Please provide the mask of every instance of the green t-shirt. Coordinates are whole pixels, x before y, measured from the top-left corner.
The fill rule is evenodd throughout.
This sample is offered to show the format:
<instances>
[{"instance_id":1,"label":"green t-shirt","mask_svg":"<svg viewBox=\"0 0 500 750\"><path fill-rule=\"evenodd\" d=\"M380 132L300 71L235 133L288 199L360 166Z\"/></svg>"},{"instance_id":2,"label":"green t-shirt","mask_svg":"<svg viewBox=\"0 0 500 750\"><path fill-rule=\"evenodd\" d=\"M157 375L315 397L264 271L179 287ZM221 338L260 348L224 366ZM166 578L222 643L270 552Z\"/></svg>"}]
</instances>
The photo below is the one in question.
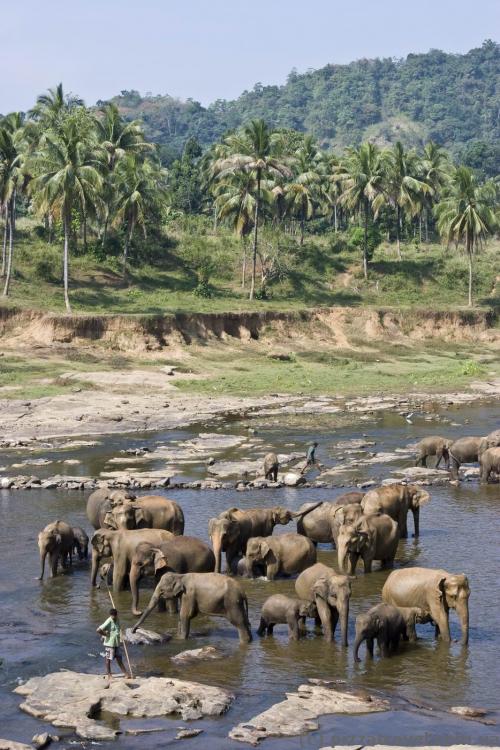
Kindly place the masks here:
<instances>
[{"instance_id":1,"label":"green t-shirt","mask_svg":"<svg viewBox=\"0 0 500 750\"><path fill-rule=\"evenodd\" d=\"M110 616L98 629L107 632L107 636L106 636L104 641L104 645L110 647L116 647L120 645L120 627L119 623Z\"/></svg>"}]
</instances>

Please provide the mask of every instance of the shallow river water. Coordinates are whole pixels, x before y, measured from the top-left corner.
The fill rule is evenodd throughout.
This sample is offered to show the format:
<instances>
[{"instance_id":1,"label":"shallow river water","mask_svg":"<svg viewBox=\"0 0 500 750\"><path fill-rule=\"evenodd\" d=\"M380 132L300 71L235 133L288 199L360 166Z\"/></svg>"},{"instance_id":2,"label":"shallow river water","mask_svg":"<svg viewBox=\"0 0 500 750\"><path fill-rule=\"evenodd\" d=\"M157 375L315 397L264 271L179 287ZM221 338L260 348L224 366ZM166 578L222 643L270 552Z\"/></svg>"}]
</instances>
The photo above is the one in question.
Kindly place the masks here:
<instances>
[{"instance_id":1,"label":"shallow river water","mask_svg":"<svg viewBox=\"0 0 500 750\"><path fill-rule=\"evenodd\" d=\"M138 675L153 672L222 686L234 692L237 698L226 716L193 724L205 730L199 738L184 740L185 748L236 748L240 746L226 737L229 729L282 699L286 693L311 677L344 680L350 685L388 692L397 701L409 700L434 706L434 714L399 711L356 717L320 717L321 729L302 737L264 740L264 747L315 750L325 745L375 742L410 745L465 743L498 744L498 727L460 719L439 711L459 704L491 708L493 718L500 720L499 538L500 526L500 485L480 486L477 479L457 486L432 486L432 501L421 512L421 535L417 542L411 538L400 543L396 564L436 567L469 575L471 623L469 648L435 642L431 626L420 626L418 644L404 644L397 656L369 661L353 664L352 649L344 650L337 643L327 644L310 629L306 639L288 645L285 626L276 626L274 638L255 639L251 645L239 646L236 631L222 618L194 619L189 642L173 639L164 646L131 648L132 663ZM90 591L88 566L77 562L72 573L42 582L35 580L39 567L36 534L45 524L59 517L90 530L85 514L86 492L33 490L29 491L0 491L0 595L1 599L0 642L0 736L28 742L34 734L50 727L18 711L20 698L11 692L19 680L63 668L80 671L102 672L101 646L94 629L106 618L109 605L106 590ZM337 415L275 419L254 418L262 449L272 445L283 451L302 450L314 436L320 441L318 458L329 466L335 442L364 437L377 442L372 451L391 451L427 434L485 434L500 425L498 405L484 404L434 412L446 422L425 421L423 414L414 415L412 425L397 413L379 413L362 421L353 414L346 419ZM332 499L346 489L282 489L274 490L229 491L161 490L181 504L187 517L185 533L207 539L207 520L230 506L249 507L282 504L294 509L307 500ZM99 438L100 445L60 454L41 450L36 456L59 460L77 457L82 463L65 472L98 475L108 459L124 448L177 441L209 430L238 435L247 429L249 419L204 425L182 432ZM387 571L380 571L365 576L359 568L351 602L350 639L352 644L355 615L378 602ZM122 728L165 724L165 733L117 738L116 748L157 748L172 744L180 719L121 722ZM258 626L260 605L268 595L277 592L294 593L294 580L244 580L253 628ZM183 650L213 644L226 654L223 660L196 663L182 669L174 666L169 657ZM397 462L375 463L356 471L356 479L385 478L394 467L409 465L408 457ZM154 630L175 632L175 617L156 613L144 625ZM116 596L123 628L133 623L129 591ZM336 568L335 552L320 544L319 560ZM11 452L2 454L0 464L5 465L27 457ZM64 746L87 744L67 734ZM459 637L458 622L451 613L452 637ZM224 458L243 457L242 449L227 451ZM200 467L192 466L189 477L200 477ZM48 475L48 467L23 470ZM141 601L144 605L151 591L142 589ZM53 463L50 474L65 468ZM290 527L277 527L276 533L294 530Z\"/></svg>"}]
</instances>

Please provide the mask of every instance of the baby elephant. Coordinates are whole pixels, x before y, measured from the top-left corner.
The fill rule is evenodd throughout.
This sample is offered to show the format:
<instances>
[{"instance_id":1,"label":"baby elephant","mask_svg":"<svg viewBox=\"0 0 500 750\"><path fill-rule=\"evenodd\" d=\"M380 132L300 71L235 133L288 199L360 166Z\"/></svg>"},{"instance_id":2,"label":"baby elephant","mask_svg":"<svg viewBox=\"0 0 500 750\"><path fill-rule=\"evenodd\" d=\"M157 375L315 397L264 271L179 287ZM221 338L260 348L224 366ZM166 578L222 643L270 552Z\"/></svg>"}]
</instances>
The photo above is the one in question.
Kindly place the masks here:
<instances>
[{"instance_id":1,"label":"baby elephant","mask_svg":"<svg viewBox=\"0 0 500 750\"><path fill-rule=\"evenodd\" d=\"M275 624L288 624L288 629L289 639L296 640L300 638L301 631L305 630L305 621L307 617L317 617L317 609L315 603L305 600L291 597L280 594L276 594L268 598L264 603L262 607L260 624L257 632L260 637L266 632L271 635Z\"/></svg>"},{"instance_id":2,"label":"baby elephant","mask_svg":"<svg viewBox=\"0 0 500 750\"><path fill-rule=\"evenodd\" d=\"M74 550L77 554L79 560L88 560L88 554L89 538L86 532L80 527L72 527L74 538Z\"/></svg>"},{"instance_id":3,"label":"baby elephant","mask_svg":"<svg viewBox=\"0 0 500 750\"><path fill-rule=\"evenodd\" d=\"M384 604L378 604L356 618L354 652L354 660L359 663L358 651L362 642L366 639L367 653L373 658L374 641L376 637L382 656L387 657L391 651L396 651L401 637L406 638L406 623L400 611L395 606Z\"/></svg>"},{"instance_id":4,"label":"baby elephant","mask_svg":"<svg viewBox=\"0 0 500 750\"><path fill-rule=\"evenodd\" d=\"M297 574L316 563L316 549L312 541L306 537L295 533L290 533L274 536L257 536L248 540L246 552L246 563L248 571L254 572L254 566L261 566L265 568L267 579L272 580L279 575L290 575Z\"/></svg>"},{"instance_id":5,"label":"baby elephant","mask_svg":"<svg viewBox=\"0 0 500 750\"><path fill-rule=\"evenodd\" d=\"M405 620L407 640L414 642L417 640L416 630L415 626L417 623L421 624L425 624L429 623L434 624L430 613L419 607L397 607L403 618Z\"/></svg>"}]
</instances>

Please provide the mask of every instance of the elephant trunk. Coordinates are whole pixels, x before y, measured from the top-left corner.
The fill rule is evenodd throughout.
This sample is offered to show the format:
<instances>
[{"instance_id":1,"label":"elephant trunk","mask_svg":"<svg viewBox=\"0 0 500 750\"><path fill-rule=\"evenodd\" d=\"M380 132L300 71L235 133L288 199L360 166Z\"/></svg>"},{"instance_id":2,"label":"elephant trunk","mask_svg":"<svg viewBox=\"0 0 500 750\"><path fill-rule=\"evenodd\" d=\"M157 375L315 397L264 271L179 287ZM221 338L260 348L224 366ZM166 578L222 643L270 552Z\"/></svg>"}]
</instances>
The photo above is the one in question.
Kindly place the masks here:
<instances>
[{"instance_id":1,"label":"elephant trunk","mask_svg":"<svg viewBox=\"0 0 500 750\"><path fill-rule=\"evenodd\" d=\"M135 632L154 609L158 603L160 597L155 592L152 596L148 606L144 611L141 616L132 629L132 632Z\"/></svg>"},{"instance_id":2,"label":"elephant trunk","mask_svg":"<svg viewBox=\"0 0 500 750\"><path fill-rule=\"evenodd\" d=\"M222 542L220 538L214 537L212 540L215 559L215 573L221 573L221 564L222 546Z\"/></svg>"},{"instance_id":3,"label":"elephant trunk","mask_svg":"<svg viewBox=\"0 0 500 750\"><path fill-rule=\"evenodd\" d=\"M94 547L92 550L92 555L91 578L91 586L96 587L97 583L96 584L100 560L100 555Z\"/></svg>"},{"instance_id":4,"label":"elephant trunk","mask_svg":"<svg viewBox=\"0 0 500 750\"><path fill-rule=\"evenodd\" d=\"M319 501L319 502L315 504L303 511L295 512L291 514L292 518L302 518L306 515L310 513L317 508L323 504L323 501Z\"/></svg>"},{"instance_id":5,"label":"elephant trunk","mask_svg":"<svg viewBox=\"0 0 500 750\"><path fill-rule=\"evenodd\" d=\"M461 631L462 635L461 640L462 645L467 645L469 637L469 616L468 599L457 601L456 607L456 611L460 621Z\"/></svg>"},{"instance_id":6,"label":"elephant trunk","mask_svg":"<svg viewBox=\"0 0 500 750\"><path fill-rule=\"evenodd\" d=\"M419 507L417 507L413 509L414 528L414 537L419 537L419 517L420 511Z\"/></svg>"},{"instance_id":7,"label":"elephant trunk","mask_svg":"<svg viewBox=\"0 0 500 750\"><path fill-rule=\"evenodd\" d=\"M349 604L349 599L347 596L345 601L339 603L339 610L341 631L342 643L344 647L348 647L348 626Z\"/></svg>"},{"instance_id":8,"label":"elephant trunk","mask_svg":"<svg viewBox=\"0 0 500 750\"><path fill-rule=\"evenodd\" d=\"M132 565L130 570L129 577L129 581L131 590L132 598L132 613L134 616L138 616L142 614L138 607L139 605L139 596L138 583L140 579L141 575L141 571L140 567L136 565Z\"/></svg>"},{"instance_id":9,"label":"elephant trunk","mask_svg":"<svg viewBox=\"0 0 500 750\"><path fill-rule=\"evenodd\" d=\"M44 550L41 554L41 571L40 575L39 580L42 580L44 576L45 564L45 562L47 554L47 550Z\"/></svg>"},{"instance_id":10,"label":"elephant trunk","mask_svg":"<svg viewBox=\"0 0 500 750\"><path fill-rule=\"evenodd\" d=\"M348 554L348 547L347 543L339 540L337 535L336 543L338 550L338 563L339 567L342 572L347 572L348 562L349 557Z\"/></svg>"},{"instance_id":11,"label":"elephant trunk","mask_svg":"<svg viewBox=\"0 0 500 750\"><path fill-rule=\"evenodd\" d=\"M356 636L354 645L354 649L353 653L355 662L360 662L361 660L358 655L359 649L364 639L364 637L361 633L357 633Z\"/></svg>"}]
</instances>

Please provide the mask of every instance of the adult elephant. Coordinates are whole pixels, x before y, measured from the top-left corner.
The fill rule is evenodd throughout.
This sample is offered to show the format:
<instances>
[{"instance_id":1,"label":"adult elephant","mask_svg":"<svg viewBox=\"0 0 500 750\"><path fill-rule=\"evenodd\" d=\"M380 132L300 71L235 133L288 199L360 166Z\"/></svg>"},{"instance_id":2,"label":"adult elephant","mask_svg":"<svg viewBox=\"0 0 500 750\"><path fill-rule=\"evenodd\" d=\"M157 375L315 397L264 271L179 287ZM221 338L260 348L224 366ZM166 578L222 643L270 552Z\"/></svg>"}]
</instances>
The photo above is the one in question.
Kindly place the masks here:
<instances>
[{"instance_id":1,"label":"adult elephant","mask_svg":"<svg viewBox=\"0 0 500 750\"><path fill-rule=\"evenodd\" d=\"M116 505L120 505L129 501L135 499L135 495L125 490L114 490L107 488L103 488L92 492L87 501L86 511L88 519L95 530L105 527L104 521L107 513L111 511Z\"/></svg>"},{"instance_id":2,"label":"adult elephant","mask_svg":"<svg viewBox=\"0 0 500 750\"><path fill-rule=\"evenodd\" d=\"M308 567L316 563L316 550L313 542L305 537L295 533L290 533L275 536L255 537L248 540L245 559L247 570L253 573L256 565L263 565L268 580L273 580L280 575L292 575L300 573Z\"/></svg>"},{"instance_id":3,"label":"adult elephant","mask_svg":"<svg viewBox=\"0 0 500 750\"><path fill-rule=\"evenodd\" d=\"M470 436L461 438L453 442L449 448L450 462L450 471L451 475L454 480L458 479L459 469L462 464L478 462L480 453L484 450L486 445L484 437Z\"/></svg>"},{"instance_id":4,"label":"adult elephant","mask_svg":"<svg viewBox=\"0 0 500 750\"><path fill-rule=\"evenodd\" d=\"M152 495L147 495L135 499L135 500L113 505L104 517L103 526L116 529L133 529L148 528L165 529L176 535L182 535L184 530L184 515L181 507L174 501L162 496Z\"/></svg>"},{"instance_id":5,"label":"adult elephant","mask_svg":"<svg viewBox=\"0 0 500 750\"><path fill-rule=\"evenodd\" d=\"M340 495L335 501L329 502L323 502L319 507L315 508L313 503L305 503L299 508L299 512L304 514L297 522L297 533L305 536L315 543L330 543L334 546L335 534L335 530L334 526L339 523L335 519L335 515L343 506L359 504L364 496L364 492L353 491Z\"/></svg>"},{"instance_id":6,"label":"adult elephant","mask_svg":"<svg viewBox=\"0 0 500 750\"><path fill-rule=\"evenodd\" d=\"M275 452L270 452L265 455L264 460L264 474L265 478L276 483L278 478L279 464L278 458Z\"/></svg>"},{"instance_id":7,"label":"adult elephant","mask_svg":"<svg viewBox=\"0 0 500 750\"><path fill-rule=\"evenodd\" d=\"M156 546L173 538L173 534L167 530L155 529L121 530L106 529L102 528L96 531L91 539L92 551L91 585L96 586L97 575L102 559L113 557L113 591L119 591L124 588L127 576L130 570L131 562L138 545L142 542L148 542Z\"/></svg>"},{"instance_id":8,"label":"adult elephant","mask_svg":"<svg viewBox=\"0 0 500 750\"><path fill-rule=\"evenodd\" d=\"M417 607L429 614L436 626L436 632L440 632L441 638L445 641L450 642L449 619L449 609L455 609L460 620L462 635L462 644L467 644L469 635L469 610L468 603L470 592L468 580L464 574L451 574L444 570L418 567L413 567L393 571L387 579L382 590L382 598L385 603L404 608Z\"/></svg>"},{"instance_id":9,"label":"adult elephant","mask_svg":"<svg viewBox=\"0 0 500 750\"><path fill-rule=\"evenodd\" d=\"M479 448L479 458L484 451L490 448L496 447L500 447L500 430L495 430L490 433L482 439Z\"/></svg>"},{"instance_id":10,"label":"adult elephant","mask_svg":"<svg viewBox=\"0 0 500 750\"><path fill-rule=\"evenodd\" d=\"M406 623L400 611L394 606L387 604L378 604L366 612L357 615L355 629L356 633L354 647L354 661L360 662L358 654L361 644L366 640L368 654L373 658L374 642L376 638L382 656L389 656L390 652L397 650L400 638L408 639L406 631Z\"/></svg>"},{"instance_id":11,"label":"adult elephant","mask_svg":"<svg viewBox=\"0 0 500 750\"><path fill-rule=\"evenodd\" d=\"M199 614L216 615L224 617L238 629L240 642L249 643L252 639L250 624L248 618L248 605L247 598L237 581L219 573L165 573L161 578L151 598L147 608L133 628L134 633L156 606L161 598L168 601L180 598L180 606L178 634L180 638L185 639L189 637L191 619Z\"/></svg>"},{"instance_id":12,"label":"adult elephant","mask_svg":"<svg viewBox=\"0 0 500 750\"><path fill-rule=\"evenodd\" d=\"M295 583L295 589L298 597L316 603L319 619L323 627L324 639L333 640L337 623L340 618L342 646L348 646L348 626L349 604L351 589L350 577L343 575L339 575L332 569L321 563L317 563L301 573Z\"/></svg>"},{"instance_id":13,"label":"adult elephant","mask_svg":"<svg viewBox=\"0 0 500 750\"><path fill-rule=\"evenodd\" d=\"M371 573L373 560L380 560L383 566L392 565L395 557L400 536L398 525L388 514L374 514L360 517L353 525L342 525L339 531L337 543L339 569L354 576L359 558L363 560L365 573Z\"/></svg>"},{"instance_id":14,"label":"adult elephant","mask_svg":"<svg viewBox=\"0 0 500 750\"><path fill-rule=\"evenodd\" d=\"M41 572L38 580L42 580L44 576L46 558L48 555L51 578L57 576L58 563L61 561L62 566L66 567L68 560L71 567L72 563L72 557L75 540L72 527L68 524L61 520L57 520L47 525L38 535L38 545L40 554L41 566Z\"/></svg>"},{"instance_id":15,"label":"adult elephant","mask_svg":"<svg viewBox=\"0 0 500 750\"><path fill-rule=\"evenodd\" d=\"M439 436L428 436L421 440L416 446L417 450L416 466L427 467L427 458L430 456L436 456L436 462L436 470L444 459L447 469L449 465L449 455L448 450L453 441L450 439Z\"/></svg>"},{"instance_id":16,"label":"adult elephant","mask_svg":"<svg viewBox=\"0 0 500 750\"><path fill-rule=\"evenodd\" d=\"M415 485L398 483L388 485L369 491L364 497L361 503L363 511L366 515L378 513L384 513L388 515L398 523L401 538L407 538L408 534L407 525L407 516L409 511L413 513L414 525L414 536L419 537L419 522L420 508L430 501L430 493Z\"/></svg>"},{"instance_id":17,"label":"adult elephant","mask_svg":"<svg viewBox=\"0 0 500 750\"><path fill-rule=\"evenodd\" d=\"M279 524L286 525L293 519L308 513L322 503L317 503L312 505L310 509L302 512L293 512L281 506L276 506L269 508L258 508L243 510L232 508L209 520L208 531L212 543L216 561L215 573L221 571L221 554L224 550L226 557L226 567L228 572L232 570L237 559L241 555L246 553L247 542L251 537L260 536L271 536L275 526Z\"/></svg>"},{"instance_id":18,"label":"adult elephant","mask_svg":"<svg viewBox=\"0 0 500 750\"><path fill-rule=\"evenodd\" d=\"M149 576L154 576L158 579L166 572L184 573L189 572L214 572L215 558L213 552L206 543L194 537L182 536L176 536L156 546L148 542L142 542L137 546L131 561L129 579L132 596L132 613L137 616L141 615L139 608L139 583L142 578Z\"/></svg>"},{"instance_id":19,"label":"adult elephant","mask_svg":"<svg viewBox=\"0 0 500 750\"><path fill-rule=\"evenodd\" d=\"M479 457L480 469L480 479L481 483L487 483L491 473L494 472L500 475L500 447L493 447L485 450Z\"/></svg>"}]
</instances>

